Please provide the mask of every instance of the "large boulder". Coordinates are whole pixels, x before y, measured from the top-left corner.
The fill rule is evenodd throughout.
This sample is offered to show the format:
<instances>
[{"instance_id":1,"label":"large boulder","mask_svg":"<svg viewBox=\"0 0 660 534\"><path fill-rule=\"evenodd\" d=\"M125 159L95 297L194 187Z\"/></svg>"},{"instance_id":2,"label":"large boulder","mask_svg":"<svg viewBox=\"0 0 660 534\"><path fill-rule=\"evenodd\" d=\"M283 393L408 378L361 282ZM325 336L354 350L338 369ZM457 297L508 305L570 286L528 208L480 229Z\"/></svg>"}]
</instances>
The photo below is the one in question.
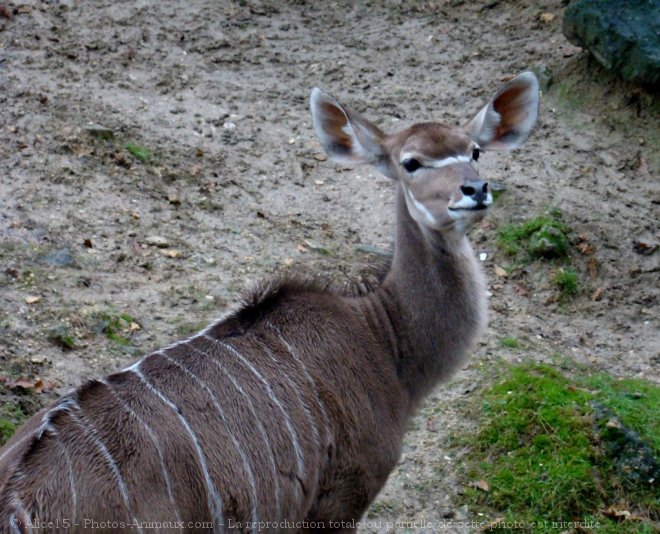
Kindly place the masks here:
<instances>
[{"instance_id":1,"label":"large boulder","mask_svg":"<svg viewBox=\"0 0 660 534\"><path fill-rule=\"evenodd\" d=\"M569 5L564 14L563 29L564 34L572 43L589 50L604 67L620 74L625 80L651 86L660 87L660 0L575 0Z\"/></svg>"}]
</instances>

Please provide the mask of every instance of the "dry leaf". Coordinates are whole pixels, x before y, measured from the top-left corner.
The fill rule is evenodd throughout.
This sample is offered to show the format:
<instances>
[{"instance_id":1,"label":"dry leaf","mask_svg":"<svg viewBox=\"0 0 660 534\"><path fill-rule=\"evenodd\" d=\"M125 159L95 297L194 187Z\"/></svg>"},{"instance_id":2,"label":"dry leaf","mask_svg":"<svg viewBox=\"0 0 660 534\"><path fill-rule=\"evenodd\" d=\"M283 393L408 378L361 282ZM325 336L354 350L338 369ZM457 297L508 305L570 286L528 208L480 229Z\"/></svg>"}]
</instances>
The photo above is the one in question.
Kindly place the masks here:
<instances>
[{"instance_id":1,"label":"dry leaf","mask_svg":"<svg viewBox=\"0 0 660 534\"><path fill-rule=\"evenodd\" d=\"M518 294L522 296L528 296L528 289L521 283L516 283L514 286L514 291Z\"/></svg>"},{"instance_id":2,"label":"dry leaf","mask_svg":"<svg viewBox=\"0 0 660 534\"><path fill-rule=\"evenodd\" d=\"M129 330L132 331L136 331L141 329L140 325L139 324L135 322L131 322L129 326Z\"/></svg>"},{"instance_id":3,"label":"dry leaf","mask_svg":"<svg viewBox=\"0 0 660 534\"><path fill-rule=\"evenodd\" d=\"M595 250L595 248L591 245L585 241L586 242L582 242L577 245L578 250L583 254L589 256L594 254Z\"/></svg>"},{"instance_id":4,"label":"dry leaf","mask_svg":"<svg viewBox=\"0 0 660 534\"><path fill-rule=\"evenodd\" d=\"M33 304L38 302L41 301L41 297L39 296L28 296L25 298L25 302L28 304Z\"/></svg>"},{"instance_id":5,"label":"dry leaf","mask_svg":"<svg viewBox=\"0 0 660 534\"><path fill-rule=\"evenodd\" d=\"M599 287L592 293L591 298L591 300L596 302L601 300L604 291L604 287Z\"/></svg>"},{"instance_id":6,"label":"dry leaf","mask_svg":"<svg viewBox=\"0 0 660 534\"><path fill-rule=\"evenodd\" d=\"M495 269L495 274L500 277L506 277L508 274L508 272L503 268L499 266L495 265L494 271Z\"/></svg>"},{"instance_id":7,"label":"dry leaf","mask_svg":"<svg viewBox=\"0 0 660 534\"><path fill-rule=\"evenodd\" d=\"M305 253L307 252L307 248L302 244L298 244L297 246L297 250L301 253Z\"/></svg>"},{"instance_id":8,"label":"dry leaf","mask_svg":"<svg viewBox=\"0 0 660 534\"><path fill-rule=\"evenodd\" d=\"M588 269L589 275L592 280L595 280L598 276L598 262L594 256L590 256L588 262Z\"/></svg>"},{"instance_id":9,"label":"dry leaf","mask_svg":"<svg viewBox=\"0 0 660 534\"><path fill-rule=\"evenodd\" d=\"M553 21L556 17L556 15L552 13L547 13L547 12L539 15L539 19L541 22L548 23Z\"/></svg>"},{"instance_id":10,"label":"dry leaf","mask_svg":"<svg viewBox=\"0 0 660 534\"><path fill-rule=\"evenodd\" d=\"M33 380L29 380L22 378L20 378L15 381L8 383L8 387L13 390L15 389L30 390L39 393L43 390L44 386L43 380L39 378Z\"/></svg>"},{"instance_id":11,"label":"dry leaf","mask_svg":"<svg viewBox=\"0 0 660 534\"><path fill-rule=\"evenodd\" d=\"M488 492L490 488L489 489L489 484L484 480L482 479L478 481L473 483L472 482L473 487L477 488L485 492Z\"/></svg>"}]
</instances>

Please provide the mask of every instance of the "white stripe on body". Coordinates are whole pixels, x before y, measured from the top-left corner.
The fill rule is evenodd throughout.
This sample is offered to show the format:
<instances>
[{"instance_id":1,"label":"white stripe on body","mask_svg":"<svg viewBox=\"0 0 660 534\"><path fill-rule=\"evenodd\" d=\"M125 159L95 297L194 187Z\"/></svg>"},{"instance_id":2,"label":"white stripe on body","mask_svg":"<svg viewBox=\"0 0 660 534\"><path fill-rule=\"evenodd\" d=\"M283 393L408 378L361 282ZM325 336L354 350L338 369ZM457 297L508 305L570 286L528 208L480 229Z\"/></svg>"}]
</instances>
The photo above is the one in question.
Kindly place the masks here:
<instances>
[{"instance_id":1,"label":"white stripe on body","mask_svg":"<svg viewBox=\"0 0 660 534\"><path fill-rule=\"evenodd\" d=\"M211 399L215 408L224 424L235 448L239 454L243 463L244 470L248 477L251 486L252 500L252 533L256 532L257 525L259 521L256 507L257 503L256 484L253 471L245 454L236 438L231 431L227 418L216 397L212 391L202 379L179 362L169 356L163 351L158 351L154 354L159 354L171 363L179 368L188 376L199 384Z\"/></svg>"},{"instance_id":2,"label":"white stripe on body","mask_svg":"<svg viewBox=\"0 0 660 534\"><path fill-rule=\"evenodd\" d=\"M183 523L178 505L174 497L171 480L165 462L164 454L158 438L150 426L126 403L121 399L110 383L105 380L100 381L106 386L117 403L133 418L144 428L155 447L158 453L160 461L162 473L165 480L167 492L175 513L177 522L180 526L180 531L183 532Z\"/></svg>"},{"instance_id":3,"label":"white stripe on body","mask_svg":"<svg viewBox=\"0 0 660 534\"><path fill-rule=\"evenodd\" d=\"M295 382L285 373L281 373L281 377L288 383L289 387L295 394L307 417L309 424L311 427L314 441L317 449L320 449L321 445L319 433L310 409L305 402ZM271 349L267 345L267 344L257 340L258 345L264 350L268 356L275 365L277 367L279 363Z\"/></svg>"},{"instance_id":4,"label":"white stripe on body","mask_svg":"<svg viewBox=\"0 0 660 534\"><path fill-rule=\"evenodd\" d=\"M188 433L195 448L199 459L203 474L207 495L207 505L213 517L214 524L214 528L220 527L220 531L224 533L223 503L220 496L211 479L206 459L204 455L197 436L177 406L150 383L137 365L131 372L135 373L146 387L175 413Z\"/></svg>"},{"instance_id":5,"label":"white stripe on body","mask_svg":"<svg viewBox=\"0 0 660 534\"><path fill-rule=\"evenodd\" d=\"M199 354L215 364L218 369L230 380L233 386L238 392L241 398L245 400L252 415L252 419L256 422L265 444L265 450L268 452L271 465L272 477L275 484L275 490L276 518L280 520L280 491L279 474L270 440L261 421L250 397L229 371L227 371L220 361L208 353L196 348L190 344L189 349Z\"/></svg>"},{"instance_id":6,"label":"white stripe on body","mask_svg":"<svg viewBox=\"0 0 660 534\"><path fill-rule=\"evenodd\" d=\"M100 450L103 457L114 476L123 498L128 512L134 523L138 525L138 532L143 532L135 516L130 503L130 499L127 488L116 462L107 448L90 422L87 421L82 412L82 408L76 404L75 407L78 415L72 411L68 411L71 418L82 428L88 431L96 447Z\"/></svg>"},{"instance_id":7,"label":"white stripe on body","mask_svg":"<svg viewBox=\"0 0 660 534\"><path fill-rule=\"evenodd\" d=\"M265 321L266 326L275 332L278 338L283 344L301 368L310 386L312 391L318 391L318 388L307 367L304 361L290 343L285 338L280 329L276 325L269 321ZM322 445L325 446L329 439L330 423L326 408L322 400L317 395L315 399L318 410L323 420L323 432L325 439Z\"/></svg>"},{"instance_id":8,"label":"white stripe on body","mask_svg":"<svg viewBox=\"0 0 660 534\"><path fill-rule=\"evenodd\" d=\"M261 382L264 386L270 398L282 413L284 417L286 427L290 434L296 457L297 462L298 474L301 479L305 479L305 468L297 434L292 425L290 417L282 404L273 391L270 385L254 366L233 346L223 341L219 340L205 334L204 338L219 345L229 351L241 361Z\"/></svg>"}]
</instances>

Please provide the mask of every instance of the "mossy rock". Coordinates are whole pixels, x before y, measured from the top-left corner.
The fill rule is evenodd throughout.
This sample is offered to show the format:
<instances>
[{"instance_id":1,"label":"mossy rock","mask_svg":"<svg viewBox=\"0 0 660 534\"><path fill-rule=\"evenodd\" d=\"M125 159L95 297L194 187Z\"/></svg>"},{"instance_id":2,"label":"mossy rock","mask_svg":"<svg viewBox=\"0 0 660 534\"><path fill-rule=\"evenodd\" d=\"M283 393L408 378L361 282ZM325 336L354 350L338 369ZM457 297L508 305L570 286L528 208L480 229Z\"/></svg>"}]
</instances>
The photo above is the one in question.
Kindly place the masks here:
<instances>
[{"instance_id":1,"label":"mossy rock","mask_svg":"<svg viewBox=\"0 0 660 534\"><path fill-rule=\"evenodd\" d=\"M551 258L556 257L561 257L567 255L568 249L568 240L566 236L560 229L555 226L546 224L531 235L528 247L532 256L537 257Z\"/></svg>"},{"instance_id":2,"label":"mossy rock","mask_svg":"<svg viewBox=\"0 0 660 534\"><path fill-rule=\"evenodd\" d=\"M657 88L660 83L660 40L658 36L660 29L660 4L655 0L575 0L566 9L563 21L563 31L568 40L577 45L588 49L599 62L607 69L616 72L625 80Z\"/></svg>"}]
</instances>

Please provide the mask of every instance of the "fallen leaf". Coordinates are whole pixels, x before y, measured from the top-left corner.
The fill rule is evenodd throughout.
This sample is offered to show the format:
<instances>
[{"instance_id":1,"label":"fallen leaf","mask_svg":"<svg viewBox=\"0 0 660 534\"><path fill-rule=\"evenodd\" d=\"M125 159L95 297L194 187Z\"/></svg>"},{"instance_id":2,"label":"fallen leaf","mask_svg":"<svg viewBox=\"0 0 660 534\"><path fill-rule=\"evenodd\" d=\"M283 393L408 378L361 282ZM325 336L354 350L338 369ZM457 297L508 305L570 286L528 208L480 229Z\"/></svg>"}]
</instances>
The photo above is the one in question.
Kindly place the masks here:
<instances>
[{"instance_id":1,"label":"fallen leaf","mask_svg":"<svg viewBox=\"0 0 660 534\"><path fill-rule=\"evenodd\" d=\"M601 300L604 289L603 287L599 287L592 293L591 298L591 300L596 302Z\"/></svg>"},{"instance_id":2,"label":"fallen leaf","mask_svg":"<svg viewBox=\"0 0 660 534\"><path fill-rule=\"evenodd\" d=\"M490 488L489 489L489 484L484 480L482 479L478 481L473 483L472 482L472 486L481 490L485 492L488 492Z\"/></svg>"},{"instance_id":3,"label":"fallen leaf","mask_svg":"<svg viewBox=\"0 0 660 534\"><path fill-rule=\"evenodd\" d=\"M297 246L297 250L301 253L305 253L307 252L307 248L302 244L300 242Z\"/></svg>"},{"instance_id":4,"label":"fallen leaf","mask_svg":"<svg viewBox=\"0 0 660 534\"><path fill-rule=\"evenodd\" d=\"M539 19L541 22L548 23L553 21L556 17L556 15L552 13L547 13L547 12L539 15Z\"/></svg>"},{"instance_id":5,"label":"fallen leaf","mask_svg":"<svg viewBox=\"0 0 660 534\"><path fill-rule=\"evenodd\" d=\"M585 241L586 242L582 242L577 245L578 250L583 254L589 256L594 254L595 250L595 248L591 245Z\"/></svg>"},{"instance_id":6,"label":"fallen leaf","mask_svg":"<svg viewBox=\"0 0 660 534\"><path fill-rule=\"evenodd\" d=\"M129 326L129 330L132 331L136 331L141 329L140 325L139 324L135 322L131 322Z\"/></svg>"},{"instance_id":7,"label":"fallen leaf","mask_svg":"<svg viewBox=\"0 0 660 534\"><path fill-rule=\"evenodd\" d=\"M505 269L501 267L496 265L495 268L495 274L500 277L507 277L508 273Z\"/></svg>"},{"instance_id":8,"label":"fallen leaf","mask_svg":"<svg viewBox=\"0 0 660 534\"><path fill-rule=\"evenodd\" d=\"M593 280L597 279L598 275L598 262L594 256L590 256L588 262L588 269L589 277Z\"/></svg>"},{"instance_id":9,"label":"fallen leaf","mask_svg":"<svg viewBox=\"0 0 660 534\"><path fill-rule=\"evenodd\" d=\"M182 252L178 250L174 249L170 249L166 250L162 250L162 253L167 256L171 258L178 258L182 256Z\"/></svg>"},{"instance_id":10,"label":"fallen leaf","mask_svg":"<svg viewBox=\"0 0 660 534\"><path fill-rule=\"evenodd\" d=\"M91 239L87 238L85 240L84 238L83 245L87 248L93 248L93 243Z\"/></svg>"},{"instance_id":11,"label":"fallen leaf","mask_svg":"<svg viewBox=\"0 0 660 534\"><path fill-rule=\"evenodd\" d=\"M28 296L25 298L25 302L28 304L33 304L38 302L42 299L41 298L40 296Z\"/></svg>"},{"instance_id":12,"label":"fallen leaf","mask_svg":"<svg viewBox=\"0 0 660 534\"><path fill-rule=\"evenodd\" d=\"M528 289L521 283L516 283L514 286L514 291L518 294L522 296L528 296Z\"/></svg>"},{"instance_id":13,"label":"fallen leaf","mask_svg":"<svg viewBox=\"0 0 660 534\"><path fill-rule=\"evenodd\" d=\"M20 378L15 381L11 381L8 383L8 387L13 390L15 389L22 390L26 390L33 391L39 393L43 390L44 386L43 380L39 378L33 380L29 380L22 378Z\"/></svg>"}]
</instances>

